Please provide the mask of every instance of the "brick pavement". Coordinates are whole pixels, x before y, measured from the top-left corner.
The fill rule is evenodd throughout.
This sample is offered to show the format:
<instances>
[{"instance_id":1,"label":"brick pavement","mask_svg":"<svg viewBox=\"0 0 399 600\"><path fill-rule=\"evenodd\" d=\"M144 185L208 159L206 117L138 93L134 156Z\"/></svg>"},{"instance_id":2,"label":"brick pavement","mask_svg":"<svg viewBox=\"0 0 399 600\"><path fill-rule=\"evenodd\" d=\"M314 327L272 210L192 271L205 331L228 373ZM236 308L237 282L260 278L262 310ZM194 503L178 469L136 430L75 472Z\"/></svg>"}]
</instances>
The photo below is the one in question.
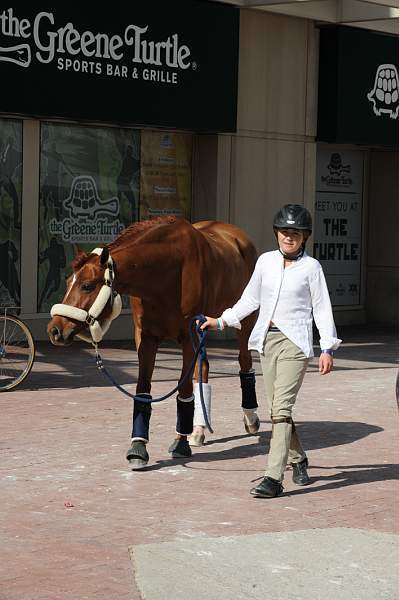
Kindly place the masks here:
<instances>
[{"instance_id":1,"label":"brick pavement","mask_svg":"<svg viewBox=\"0 0 399 600\"><path fill-rule=\"evenodd\" d=\"M339 328L345 344L336 356L336 369L329 377L320 377L314 362L309 368L297 403L296 422L311 463L312 486L296 489L287 471L284 496L271 500L253 499L247 491L262 474L271 433L265 403L261 401L261 435L246 437L241 422L240 395L235 346L228 341L210 349L215 434L187 461L169 459L167 448L173 437L176 404L171 400L156 406L153 412L149 450L152 463L145 472L131 472L124 457L129 442L131 404L96 373L90 349L79 343L69 349L59 349L42 342L32 376L16 391L1 395L0 477L1 485L0 521L1 525L0 600L114 600L139 600L127 547L205 537L235 536L273 532L344 527L399 534L399 474L397 445L399 420L393 392L399 356L399 331L361 328ZM104 345L103 355L117 380L130 385L137 370L136 355L126 343ZM158 355L153 392L157 395L168 391L176 379L180 363L174 348L165 346ZM260 400L264 389L259 376L257 386Z\"/></svg>"}]
</instances>

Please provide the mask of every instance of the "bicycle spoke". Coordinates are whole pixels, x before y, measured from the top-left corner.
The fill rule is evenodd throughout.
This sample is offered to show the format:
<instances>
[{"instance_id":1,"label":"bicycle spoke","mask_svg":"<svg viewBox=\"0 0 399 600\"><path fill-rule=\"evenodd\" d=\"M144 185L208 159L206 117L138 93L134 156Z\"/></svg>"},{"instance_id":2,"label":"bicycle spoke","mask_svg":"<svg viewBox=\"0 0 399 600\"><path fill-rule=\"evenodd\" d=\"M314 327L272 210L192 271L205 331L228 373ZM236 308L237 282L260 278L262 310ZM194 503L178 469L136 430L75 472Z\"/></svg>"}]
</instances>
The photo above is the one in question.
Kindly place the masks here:
<instances>
[{"instance_id":1,"label":"bicycle spoke","mask_svg":"<svg viewBox=\"0 0 399 600\"><path fill-rule=\"evenodd\" d=\"M0 346L1 350L0 355L0 391L5 391L14 387L20 383L26 377L30 370L34 359L34 343L31 334L25 324L16 317L8 316L0 316L3 323Z\"/></svg>"}]
</instances>

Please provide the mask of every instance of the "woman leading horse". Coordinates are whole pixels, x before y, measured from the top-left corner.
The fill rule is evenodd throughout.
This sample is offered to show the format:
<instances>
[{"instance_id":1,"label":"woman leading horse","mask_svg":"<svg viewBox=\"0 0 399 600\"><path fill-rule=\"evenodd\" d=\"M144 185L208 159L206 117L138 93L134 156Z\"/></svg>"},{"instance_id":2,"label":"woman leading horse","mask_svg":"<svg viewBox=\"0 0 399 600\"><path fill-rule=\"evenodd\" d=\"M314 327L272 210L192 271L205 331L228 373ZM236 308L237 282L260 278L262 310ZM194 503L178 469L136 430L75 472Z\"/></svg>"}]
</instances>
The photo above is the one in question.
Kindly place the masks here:
<instances>
[{"instance_id":1,"label":"woman leading horse","mask_svg":"<svg viewBox=\"0 0 399 600\"><path fill-rule=\"evenodd\" d=\"M81 252L72 263L73 273L67 283L67 290L62 305L54 305L48 329L50 340L57 345L67 345L88 329L93 333L102 330L117 313L112 301L116 293L130 296L139 364L139 371L136 393L151 396L151 383L157 351L160 343L166 339L177 340L183 355L182 378L189 368L194 354L189 331L190 320L198 313L219 314L225 306L234 304L240 297L252 274L256 260L256 250L244 232L234 225L208 221L192 224L183 219L161 217L157 219L134 224L126 229L109 245L90 254ZM182 384L177 397L177 414L176 437L169 449L173 457L190 457L192 452L187 437L192 434L194 415L197 426L194 444L198 446L203 440L203 416L200 407L198 387L193 394L193 382L191 376ZM254 313L245 318L238 333L240 374L245 427L248 433L257 433L259 422L256 412L255 374L252 368L252 358L248 348L248 339L256 318ZM131 445L126 456L133 469L143 468L149 461L148 448L151 404L134 400ZM206 407L210 411L210 388L208 382L208 364L203 371Z\"/></svg>"},{"instance_id":2,"label":"woman leading horse","mask_svg":"<svg viewBox=\"0 0 399 600\"><path fill-rule=\"evenodd\" d=\"M259 258L250 281L239 301L233 307L225 309L219 318L207 317L201 328L222 329L226 326L241 327L240 322L259 308L259 317L249 339L249 347L259 352L272 424L272 434L267 467L263 480L250 492L254 497L270 498L278 496L284 491L282 483L287 462L293 466L293 482L297 485L306 485L311 482L307 472L308 459L300 441L292 416L294 406L310 359L313 355L313 318L319 331L321 352L319 359L319 372L323 375L330 373L333 366L333 351L339 347L341 341L337 336L328 289L320 262L305 253L306 242L312 232L312 218L307 209L300 204L286 204L275 215L273 224L278 250L264 253Z\"/></svg>"}]
</instances>

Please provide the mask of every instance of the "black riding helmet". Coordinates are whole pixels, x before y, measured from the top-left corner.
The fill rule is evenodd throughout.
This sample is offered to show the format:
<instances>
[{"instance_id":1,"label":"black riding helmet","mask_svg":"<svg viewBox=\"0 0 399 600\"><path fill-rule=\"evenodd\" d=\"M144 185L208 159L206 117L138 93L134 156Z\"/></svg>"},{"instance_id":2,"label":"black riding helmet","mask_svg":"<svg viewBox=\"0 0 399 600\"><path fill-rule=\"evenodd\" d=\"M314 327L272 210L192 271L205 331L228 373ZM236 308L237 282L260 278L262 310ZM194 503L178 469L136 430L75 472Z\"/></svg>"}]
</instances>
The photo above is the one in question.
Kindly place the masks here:
<instances>
[{"instance_id":1,"label":"black riding helmet","mask_svg":"<svg viewBox=\"0 0 399 600\"><path fill-rule=\"evenodd\" d=\"M296 256L287 256L279 249L284 258L291 261L295 261L302 257L305 249L306 240L312 234L312 218L310 213L304 206L297 204L285 204L275 215L273 221L273 228L277 239L277 230L282 229L293 229L303 231L305 235L301 249Z\"/></svg>"},{"instance_id":2,"label":"black riding helmet","mask_svg":"<svg viewBox=\"0 0 399 600\"><path fill-rule=\"evenodd\" d=\"M312 218L310 213L304 206L297 204L286 204L278 211L274 217L273 224L273 229L295 229L309 232L309 236L312 231Z\"/></svg>"}]
</instances>

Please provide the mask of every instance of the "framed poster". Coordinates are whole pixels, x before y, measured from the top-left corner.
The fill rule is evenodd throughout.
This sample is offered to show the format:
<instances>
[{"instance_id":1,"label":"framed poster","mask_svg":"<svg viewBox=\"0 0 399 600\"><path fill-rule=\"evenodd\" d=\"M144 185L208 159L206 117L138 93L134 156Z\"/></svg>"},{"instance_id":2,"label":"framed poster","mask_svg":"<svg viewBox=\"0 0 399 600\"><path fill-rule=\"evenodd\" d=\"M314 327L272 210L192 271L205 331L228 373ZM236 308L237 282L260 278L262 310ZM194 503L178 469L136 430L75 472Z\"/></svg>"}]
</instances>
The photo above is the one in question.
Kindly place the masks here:
<instances>
[{"instance_id":1,"label":"framed poster","mask_svg":"<svg viewBox=\"0 0 399 600\"><path fill-rule=\"evenodd\" d=\"M333 151L319 148L317 158L317 174L313 256L322 264L326 277L333 306L346 305L360 305L362 234L362 217L363 171L364 157L362 151Z\"/></svg>"},{"instance_id":2,"label":"framed poster","mask_svg":"<svg viewBox=\"0 0 399 600\"><path fill-rule=\"evenodd\" d=\"M140 216L141 220L153 217L171 215L190 219L191 213L192 159L192 134L146 131L142 131L141 144L141 171Z\"/></svg>"}]
</instances>

